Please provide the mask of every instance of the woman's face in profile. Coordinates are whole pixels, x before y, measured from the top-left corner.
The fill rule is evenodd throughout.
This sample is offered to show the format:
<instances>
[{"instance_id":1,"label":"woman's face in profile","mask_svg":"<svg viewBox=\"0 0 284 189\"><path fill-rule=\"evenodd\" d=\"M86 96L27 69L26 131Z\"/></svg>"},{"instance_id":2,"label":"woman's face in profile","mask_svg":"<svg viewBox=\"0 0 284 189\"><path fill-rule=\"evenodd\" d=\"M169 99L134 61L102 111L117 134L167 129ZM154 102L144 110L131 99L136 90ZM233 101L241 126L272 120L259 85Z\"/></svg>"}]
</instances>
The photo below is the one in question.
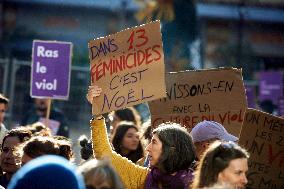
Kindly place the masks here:
<instances>
[{"instance_id":1,"label":"woman's face in profile","mask_svg":"<svg viewBox=\"0 0 284 189\"><path fill-rule=\"evenodd\" d=\"M146 148L147 153L148 151L148 156L150 164L150 166L153 166L157 164L159 160L162 153L162 143L156 134L153 134L153 136L150 143L149 144Z\"/></svg>"},{"instance_id":2,"label":"woman's face in profile","mask_svg":"<svg viewBox=\"0 0 284 189\"><path fill-rule=\"evenodd\" d=\"M246 158L239 158L237 159L231 160L228 167L218 174L218 182L221 183L227 183L233 186L233 187L237 189L244 189L248 181L246 175L246 174L248 170L248 163Z\"/></svg>"}]
</instances>

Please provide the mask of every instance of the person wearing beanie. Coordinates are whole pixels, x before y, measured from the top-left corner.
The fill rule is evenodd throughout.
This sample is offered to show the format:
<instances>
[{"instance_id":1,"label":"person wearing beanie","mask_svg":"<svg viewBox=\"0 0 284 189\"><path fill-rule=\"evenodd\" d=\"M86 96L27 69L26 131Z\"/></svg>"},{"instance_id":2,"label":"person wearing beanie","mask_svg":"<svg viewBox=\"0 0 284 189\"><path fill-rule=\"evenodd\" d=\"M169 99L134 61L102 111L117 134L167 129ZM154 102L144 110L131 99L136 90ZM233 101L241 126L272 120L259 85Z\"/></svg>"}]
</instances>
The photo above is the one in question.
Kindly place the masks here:
<instances>
[{"instance_id":1,"label":"person wearing beanie","mask_svg":"<svg viewBox=\"0 0 284 189\"><path fill-rule=\"evenodd\" d=\"M195 145L197 158L200 159L205 150L207 149L210 144L217 140L225 141L227 142L231 141L234 142L238 141L238 138L234 136L227 132L223 125L217 122L204 120L195 125L190 134L191 134L194 145Z\"/></svg>"},{"instance_id":2,"label":"person wearing beanie","mask_svg":"<svg viewBox=\"0 0 284 189\"><path fill-rule=\"evenodd\" d=\"M85 189L85 185L82 176L77 172L75 167L65 159L59 156L51 155L46 155L32 160L25 165L13 176L11 181L9 184L7 189Z\"/></svg>"}]
</instances>

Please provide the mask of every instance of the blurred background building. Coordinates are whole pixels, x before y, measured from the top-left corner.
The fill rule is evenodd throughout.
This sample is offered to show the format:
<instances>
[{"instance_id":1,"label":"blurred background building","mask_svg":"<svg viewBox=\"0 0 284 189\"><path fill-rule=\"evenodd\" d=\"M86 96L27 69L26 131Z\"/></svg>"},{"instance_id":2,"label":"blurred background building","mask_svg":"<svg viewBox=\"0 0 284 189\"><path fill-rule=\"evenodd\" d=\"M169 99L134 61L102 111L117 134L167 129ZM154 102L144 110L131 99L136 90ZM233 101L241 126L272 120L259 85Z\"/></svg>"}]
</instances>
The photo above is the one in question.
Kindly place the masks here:
<instances>
[{"instance_id":1,"label":"blurred background building","mask_svg":"<svg viewBox=\"0 0 284 189\"><path fill-rule=\"evenodd\" d=\"M150 0L25 0L2 0L0 4L0 91L9 97L11 101L7 122L10 127L18 123L30 105L31 99L29 94L30 88L30 71L32 44L33 39L68 41L74 44L73 52L70 95L68 101L55 101L55 105L60 107L65 113L74 128L88 128L88 120L90 116L91 109L85 98L86 89L89 84L89 64L87 44L89 40L111 34L126 28L157 19L161 19L166 66L167 71L176 71L188 69L196 69L222 67L233 67L242 68L247 91L249 106L258 108L259 100L262 93L261 89L266 90L266 97L261 98L271 100L275 98L275 93L270 91L277 90L277 100L273 100L275 107L280 108L280 103L284 104L283 93L284 47L284 0L278 0ZM279 75L280 79L269 81L264 80L269 76L263 77L260 73L270 71L274 75ZM144 106L143 112L146 119L148 115Z\"/></svg>"}]
</instances>

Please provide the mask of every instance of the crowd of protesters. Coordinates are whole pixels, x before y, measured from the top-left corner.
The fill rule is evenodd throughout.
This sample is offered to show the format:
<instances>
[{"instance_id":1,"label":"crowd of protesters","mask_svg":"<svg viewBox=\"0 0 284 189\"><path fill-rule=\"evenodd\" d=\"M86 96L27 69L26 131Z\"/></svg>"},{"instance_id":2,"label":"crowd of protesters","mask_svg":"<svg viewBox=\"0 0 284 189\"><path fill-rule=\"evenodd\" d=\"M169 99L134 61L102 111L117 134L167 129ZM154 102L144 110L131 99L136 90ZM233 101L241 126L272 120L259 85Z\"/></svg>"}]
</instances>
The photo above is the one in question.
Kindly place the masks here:
<instances>
[{"instance_id":1,"label":"crowd of protesters","mask_svg":"<svg viewBox=\"0 0 284 189\"><path fill-rule=\"evenodd\" d=\"M0 106L1 144L0 165L1 169L0 182L0 188L13 189L33 189L38 188L63 189L137 189L141 188L150 189L221 188L245 188L248 182L246 175L248 168L249 153L237 144L238 138L232 135L219 123L212 121L202 121L195 126L190 133L178 123L164 123L153 130L149 121L142 123L139 114L134 108L130 107L99 116L93 116L90 122L91 138L84 136L78 139L81 146L81 161L77 166L74 161L71 141L68 137L69 131L65 119L60 113L53 111L50 116L62 124L55 132L45 125L45 121L40 120L46 116L46 101L42 99L35 100L35 107L30 111L22 122L22 126L7 130L3 122L5 113L8 107L9 99L0 93ZM101 94L101 89L97 86L90 86L87 95L87 99L90 103Z\"/></svg>"}]
</instances>

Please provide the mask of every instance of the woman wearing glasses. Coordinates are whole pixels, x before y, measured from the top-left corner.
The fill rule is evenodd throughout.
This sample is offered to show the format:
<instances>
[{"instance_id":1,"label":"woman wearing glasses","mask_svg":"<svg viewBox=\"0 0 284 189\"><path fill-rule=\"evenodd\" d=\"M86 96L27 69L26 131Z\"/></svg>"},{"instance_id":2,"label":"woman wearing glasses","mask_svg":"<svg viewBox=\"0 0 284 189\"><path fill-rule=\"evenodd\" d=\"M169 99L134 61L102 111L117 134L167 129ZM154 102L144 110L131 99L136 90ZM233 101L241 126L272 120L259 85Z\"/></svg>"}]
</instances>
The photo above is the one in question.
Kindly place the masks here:
<instances>
[{"instance_id":1,"label":"woman wearing glasses","mask_svg":"<svg viewBox=\"0 0 284 189\"><path fill-rule=\"evenodd\" d=\"M223 142L217 141L212 143L209 147L205 152L198 166L195 178L194 177L193 189L207 188L212 186L217 183L227 185L231 185L232 188L239 189L245 188L248 181L247 180L246 174L248 170L248 160L249 156L247 151L235 143L233 142Z\"/></svg>"}]
</instances>

